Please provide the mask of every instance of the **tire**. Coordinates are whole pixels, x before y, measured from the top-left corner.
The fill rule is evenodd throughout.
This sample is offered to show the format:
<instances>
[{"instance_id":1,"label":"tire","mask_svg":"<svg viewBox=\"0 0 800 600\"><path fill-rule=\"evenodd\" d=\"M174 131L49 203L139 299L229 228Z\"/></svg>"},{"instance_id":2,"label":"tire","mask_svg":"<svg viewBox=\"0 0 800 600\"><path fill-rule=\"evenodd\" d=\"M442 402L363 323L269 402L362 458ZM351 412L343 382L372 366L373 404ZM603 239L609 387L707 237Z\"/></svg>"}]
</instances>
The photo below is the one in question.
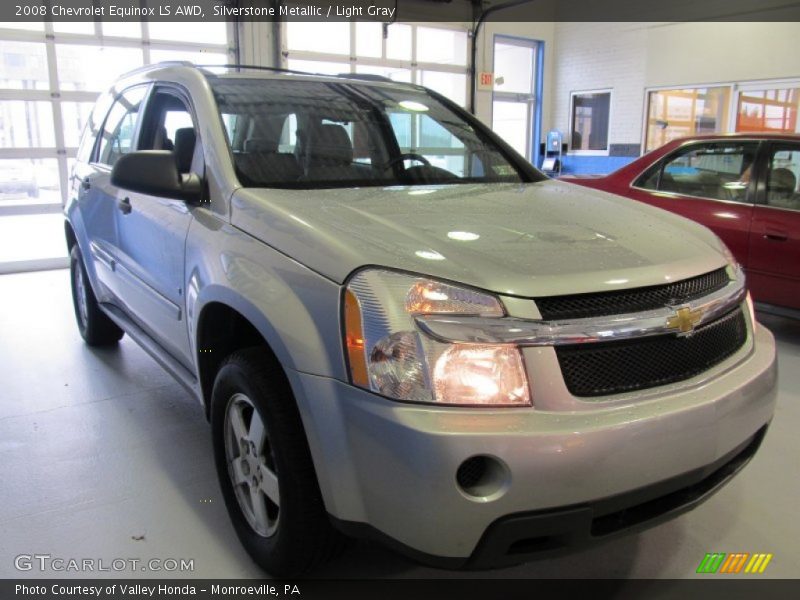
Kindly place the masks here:
<instances>
[{"instance_id":1,"label":"tire","mask_svg":"<svg viewBox=\"0 0 800 600\"><path fill-rule=\"evenodd\" d=\"M73 304L79 332L87 344L91 346L105 346L114 345L123 337L124 333L99 307L87 274L78 245L75 244L70 253L70 269Z\"/></svg>"},{"instance_id":2,"label":"tire","mask_svg":"<svg viewBox=\"0 0 800 600\"><path fill-rule=\"evenodd\" d=\"M223 363L216 377L212 392L211 417L214 453L218 476L227 509L239 539L255 562L274 577L287 577L300 575L329 560L344 548L346 538L333 528L325 510L300 415L284 374L266 348L250 348L233 353Z\"/></svg>"}]
</instances>

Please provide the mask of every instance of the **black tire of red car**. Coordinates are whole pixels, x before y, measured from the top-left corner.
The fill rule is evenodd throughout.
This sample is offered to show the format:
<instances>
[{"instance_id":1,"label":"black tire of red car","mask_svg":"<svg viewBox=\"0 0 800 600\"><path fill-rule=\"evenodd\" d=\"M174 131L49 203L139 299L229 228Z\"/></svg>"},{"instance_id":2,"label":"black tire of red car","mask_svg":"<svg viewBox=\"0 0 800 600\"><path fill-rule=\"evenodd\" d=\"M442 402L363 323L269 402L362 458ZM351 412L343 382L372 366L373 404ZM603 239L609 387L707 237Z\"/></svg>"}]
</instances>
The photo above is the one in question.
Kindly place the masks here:
<instances>
[{"instance_id":1,"label":"black tire of red car","mask_svg":"<svg viewBox=\"0 0 800 600\"><path fill-rule=\"evenodd\" d=\"M105 346L114 345L123 337L124 333L99 307L84 265L83 259L77 244L75 244L70 253L70 268L72 295L77 325L80 333L87 344L91 346Z\"/></svg>"},{"instance_id":2,"label":"black tire of red car","mask_svg":"<svg viewBox=\"0 0 800 600\"><path fill-rule=\"evenodd\" d=\"M288 382L280 366L265 347L254 347L235 352L225 359L216 376L211 397L211 422L216 468L223 496L234 528L241 542L254 561L274 577L290 577L300 575L332 559L346 546L347 538L333 528L326 512L300 415ZM279 502L273 506L274 528L269 534L259 533L246 516L240 498L253 493L249 486L234 485L235 470L231 465L233 460L241 459L243 455L231 459L232 439L234 429L230 425L231 405L244 399L250 413L249 424L253 423L252 411L257 411L265 430L263 447L254 452L262 464L268 464L277 479Z\"/></svg>"}]
</instances>

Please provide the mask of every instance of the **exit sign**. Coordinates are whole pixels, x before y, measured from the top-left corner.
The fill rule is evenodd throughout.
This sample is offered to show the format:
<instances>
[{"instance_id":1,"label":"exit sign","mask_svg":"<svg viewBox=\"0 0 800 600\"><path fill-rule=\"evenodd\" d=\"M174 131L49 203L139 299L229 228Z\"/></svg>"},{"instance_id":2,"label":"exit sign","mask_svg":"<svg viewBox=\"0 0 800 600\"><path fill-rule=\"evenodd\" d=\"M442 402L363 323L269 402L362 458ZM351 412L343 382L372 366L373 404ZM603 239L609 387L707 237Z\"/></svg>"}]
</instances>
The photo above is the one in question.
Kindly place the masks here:
<instances>
[{"instance_id":1,"label":"exit sign","mask_svg":"<svg viewBox=\"0 0 800 600\"><path fill-rule=\"evenodd\" d=\"M492 91L494 82L494 74L491 72L480 72L478 79L478 90L485 91Z\"/></svg>"}]
</instances>

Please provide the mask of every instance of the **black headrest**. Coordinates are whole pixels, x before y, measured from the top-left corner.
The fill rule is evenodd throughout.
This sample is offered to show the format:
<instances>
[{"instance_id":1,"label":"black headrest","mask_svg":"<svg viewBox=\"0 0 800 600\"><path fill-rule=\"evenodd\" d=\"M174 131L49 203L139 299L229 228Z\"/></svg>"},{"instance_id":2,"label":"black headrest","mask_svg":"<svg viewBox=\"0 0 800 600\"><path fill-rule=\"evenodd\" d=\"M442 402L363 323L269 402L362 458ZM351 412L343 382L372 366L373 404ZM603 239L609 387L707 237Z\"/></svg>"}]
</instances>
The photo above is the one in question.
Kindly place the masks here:
<instances>
[{"instance_id":1,"label":"black headrest","mask_svg":"<svg viewBox=\"0 0 800 600\"><path fill-rule=\"evenodd\" d=\"M196 140L196 134L194 128L189 127L177 129L175 133L174 152L179 173L188 173L191 169Z\"/></svg>"},{"instance_id":2,"label":"black headrest","mask_svg":"<svg viewBox=\"0 0 800 600\"><path fill-rule=\"evenodd\" d=\"M778 168L771 171L769 179L769 188L771 191L785 193L793 193L796 187L797 181L796 177L790 169L784 168Z\"/></svg>"},{"instance_id":3,"label":"black headrest","mask_svg":"<svg viewBox=\"0 0 800 600\"><path fill-rule=\"evenodd\" d=\"M254 137L245 140L244 143L243 150L248 153L255 152L267 152L274 153L278 151L278 142L277 140L264 137Z\"/></svg>"},{"instance_id":4,"label":"black headrest","mask_svg":"<svg viewBox=\"0 0 800 600\"><path fill-rule=\"evenodd\" d=\"M322 124L312 132L308 141L309 145L308 153L311 162L316 164L335 163L351 164L353 157L353 147L346 129L340 124Z\"/></svg>"}]
</instances>

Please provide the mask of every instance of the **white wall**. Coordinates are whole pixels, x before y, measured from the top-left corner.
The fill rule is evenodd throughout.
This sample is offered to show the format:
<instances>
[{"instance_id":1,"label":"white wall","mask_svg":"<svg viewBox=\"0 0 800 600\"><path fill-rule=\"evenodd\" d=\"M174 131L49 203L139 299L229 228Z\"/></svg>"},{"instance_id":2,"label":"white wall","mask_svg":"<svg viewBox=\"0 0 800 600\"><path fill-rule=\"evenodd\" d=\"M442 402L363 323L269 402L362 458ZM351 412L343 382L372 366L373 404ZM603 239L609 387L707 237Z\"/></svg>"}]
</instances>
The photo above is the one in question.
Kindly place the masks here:
<instances>
[{"instance_id":1,"label":"white wall","mask_svg":"<svg viewBox=\"0 0 800 600\"><path fill-rule=\"evenodd\" d=\"M555 23L555 40L554 85L551 89L553 108L552 126L566 133L569 126L570 92L602 88L612 88L612 112L610 122L610 144L641 143L646 87L673 86L800 77L800 23L564 23Z\"/></svg>"}]
</instances>

